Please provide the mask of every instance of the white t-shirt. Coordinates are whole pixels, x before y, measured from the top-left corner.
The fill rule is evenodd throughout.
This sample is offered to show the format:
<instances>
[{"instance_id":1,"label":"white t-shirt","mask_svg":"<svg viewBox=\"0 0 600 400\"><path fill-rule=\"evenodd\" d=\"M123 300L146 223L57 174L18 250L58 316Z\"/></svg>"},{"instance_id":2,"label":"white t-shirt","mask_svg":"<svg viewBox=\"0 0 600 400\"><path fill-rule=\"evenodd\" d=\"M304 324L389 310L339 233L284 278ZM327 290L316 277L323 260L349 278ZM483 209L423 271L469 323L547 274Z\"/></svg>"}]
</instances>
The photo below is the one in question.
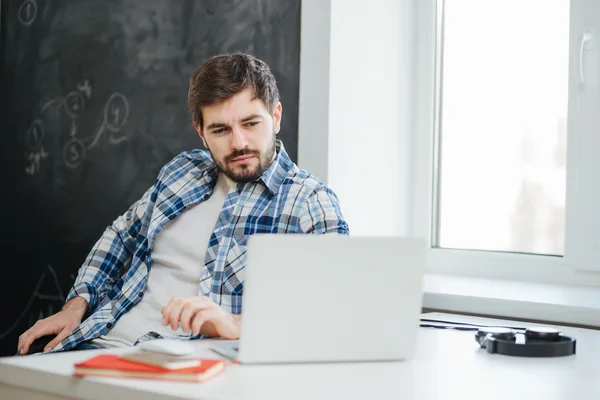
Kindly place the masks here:
<instances>
[{"instance_id":1,"label":"white t-shirt","mask_svg":"<svg viewBox=\"0 0 600 400\"><path fill-rule=\"evenodd\" d=\"M197 296L201 273L209 240L225 200L230 190L234 190L236 184L220 173L216 185L210 198L204 202L184 211L181 215L165 225L156 237L152 251L152 263L145 292L142 300L128 312L122 315L108 334L92 341L92 343L107 347L116 347L131 346L142 336L152 330L164 336L185 335L180 327L176 332L169 326L163 326L161 309L174 297L184 297Z\"/></svg>"}]
</instances>

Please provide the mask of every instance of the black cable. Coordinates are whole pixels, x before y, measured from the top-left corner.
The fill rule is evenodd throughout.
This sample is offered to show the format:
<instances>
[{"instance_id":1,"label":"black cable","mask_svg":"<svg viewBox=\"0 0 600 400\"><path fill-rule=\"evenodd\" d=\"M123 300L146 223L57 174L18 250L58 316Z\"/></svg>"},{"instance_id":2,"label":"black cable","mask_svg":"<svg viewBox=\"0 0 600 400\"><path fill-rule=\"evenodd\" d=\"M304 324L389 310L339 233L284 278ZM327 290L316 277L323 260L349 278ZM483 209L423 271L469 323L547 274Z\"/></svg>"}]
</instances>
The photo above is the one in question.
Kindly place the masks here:
<instances>
[{"instance_id":1,"label":"black cable","mask_svg":"<svg viewBox=\"0 0 600 400\"><path fill-rule=\"evenodd\" d=\"M420 324L420 327L432 328L441 329L452 329L460 331L476 331L480 328L475 327L459 326L438 325L428 324Z\"/></svg>"},{"instance_id":2,"label":"black cable","mask_svg":"<svg viewBox=\"0 0 600 400\"><path fill-rule=\"evenodd\" d=\"M440 320L422 318L420 327L430 327L442 329L453 329L467 331L476 331L480 328L484 328L497 327L507 328L520 331L525 331L526 328L520 327L514 327L499 325L482 325L470 323L456 322ZM445 324L443 325L434 325L429 323Z\"/></svg>"}]
</instances>

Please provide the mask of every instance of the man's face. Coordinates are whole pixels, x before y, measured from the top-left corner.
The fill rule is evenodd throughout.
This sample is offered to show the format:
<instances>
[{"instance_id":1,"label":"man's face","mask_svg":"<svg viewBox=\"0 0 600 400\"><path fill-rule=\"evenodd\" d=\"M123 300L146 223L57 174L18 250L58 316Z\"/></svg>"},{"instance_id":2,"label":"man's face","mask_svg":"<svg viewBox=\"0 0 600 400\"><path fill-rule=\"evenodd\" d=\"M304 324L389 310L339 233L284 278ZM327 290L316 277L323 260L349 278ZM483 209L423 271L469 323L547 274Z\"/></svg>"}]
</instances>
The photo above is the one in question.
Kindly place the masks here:
<instances>
[{"instance_id":1,"label":"man's face","mask_svg":"<svg viewBox=\"0 0 600 400\"><path fill-rule=\"evenodd\" d=\"M275 135L279 132L282 112L281 103L277 103L273 108L273 112L269 113L264 103L258 99L252 99L252 90L245 89L225 102L202 108L204 127L203 131L198 124L196 128L204 144L209 150L218 167L227 177L237 182L249 182L258 179L271 164L275 150Z\"/></svg>"}]
</instances>

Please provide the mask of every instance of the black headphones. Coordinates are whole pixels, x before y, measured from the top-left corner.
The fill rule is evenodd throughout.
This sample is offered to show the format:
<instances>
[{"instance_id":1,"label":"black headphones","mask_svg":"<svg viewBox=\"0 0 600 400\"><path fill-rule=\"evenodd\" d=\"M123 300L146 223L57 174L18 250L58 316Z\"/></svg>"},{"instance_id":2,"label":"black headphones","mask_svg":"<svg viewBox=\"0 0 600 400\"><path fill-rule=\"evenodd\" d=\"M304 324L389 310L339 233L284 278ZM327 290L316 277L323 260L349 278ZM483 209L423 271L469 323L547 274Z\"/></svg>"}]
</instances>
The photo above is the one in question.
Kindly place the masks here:
<instances>
[{"instance_id":1,"label":"black headphones","mask_svg":"<svg viewBox=\"0 0 600 400\"><path fill-rule=\"evenodd\" d=\"M505 327L482 327L477 330L475 337L476 341L491 354L495 353L512 356L531 357L554 357L571 355L576 353L576 339L565 335L555 328L545 327L530 327L525 329L525 332L518 332L513 329Z\"/></svg>"},{"instance_id":2,"label":"black headphones","mask_svg":"<svg viewBox=\"0 0 600 400\"><path fill-rule=\"evenodd\" d=\"M419 326L440 329L448 329L462 331L476 331L475 336L476 342L490 354L499 354L511 356L532 357L555 357L572 355L576 353L576 339L563 334L557 329L549 327L531 327L527 328L503 326L487 326L461 322L454 322L422 318Z\"/></svg>"}]
</instances>

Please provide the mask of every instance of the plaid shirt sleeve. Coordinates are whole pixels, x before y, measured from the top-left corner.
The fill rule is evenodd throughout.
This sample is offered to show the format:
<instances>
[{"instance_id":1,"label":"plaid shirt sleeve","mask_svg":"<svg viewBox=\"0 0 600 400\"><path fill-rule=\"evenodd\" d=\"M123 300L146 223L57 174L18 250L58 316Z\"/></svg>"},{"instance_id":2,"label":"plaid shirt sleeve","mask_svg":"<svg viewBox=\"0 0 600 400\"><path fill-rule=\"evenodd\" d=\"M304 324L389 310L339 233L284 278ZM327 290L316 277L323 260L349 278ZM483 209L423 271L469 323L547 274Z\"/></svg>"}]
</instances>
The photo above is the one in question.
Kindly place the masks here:
<instances>
[{"instance_id":1,"label":"plaid shirt sleeve","mask_svg":"<svg viewBox=\"0 0 600 400\"><path fill-rule=\"evenodd\" d=\"M300 227L304 233L321 234L337 233L338 234L349 235L349 230L348 225L342 214L338 198L332 190L324 186L322 186L313 191L301 211L300 216Z\"/></svg>"},{"instance_id":2,"label":"plaid shirt sleeve","mask_svg":"<svg viewBox=\"0 0 600 400\"><path fill-rule=\"evenodd\" d=\"M78 295L87 301L90 310L94 308L102 297L111 290L114 284L126 269L130 265L136 244L138 234L142 226L142 218L151 202L151 197L154 190L153 185L140 199L131 205L129 209L106 228L103 234L95 244L80 268L74 284L67 296L67 301Z\"/></svg>"}]
</instances>

